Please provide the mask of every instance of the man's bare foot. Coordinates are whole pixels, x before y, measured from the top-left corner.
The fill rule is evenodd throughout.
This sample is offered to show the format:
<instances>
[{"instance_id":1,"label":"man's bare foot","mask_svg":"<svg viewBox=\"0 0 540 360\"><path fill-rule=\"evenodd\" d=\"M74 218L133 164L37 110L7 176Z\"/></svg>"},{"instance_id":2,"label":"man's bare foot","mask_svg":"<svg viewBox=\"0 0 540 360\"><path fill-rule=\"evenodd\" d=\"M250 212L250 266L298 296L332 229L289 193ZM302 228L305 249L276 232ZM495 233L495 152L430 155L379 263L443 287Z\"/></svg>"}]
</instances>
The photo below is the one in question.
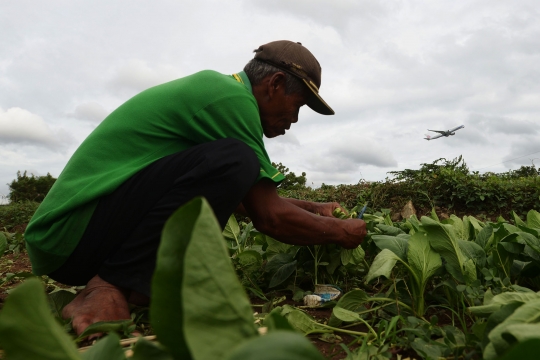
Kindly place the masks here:
<instances>
[{"instance_id":1,"label":"man's bare foot","mask_svg":"<svg viewBox=\"0 0 540 360\"><path fill-rule=\"evenodd\" d=\"M96 275L88 283L85 289L78 294L73 301L64 307L62 314L64 319L73 319L72 326L78 336L91 324L101 321L126 320L130 320L130 313L125 293L119 288L107 282ZM99 335L94 335L93 338L99 337Z\"/></svg>"}]
</instances>

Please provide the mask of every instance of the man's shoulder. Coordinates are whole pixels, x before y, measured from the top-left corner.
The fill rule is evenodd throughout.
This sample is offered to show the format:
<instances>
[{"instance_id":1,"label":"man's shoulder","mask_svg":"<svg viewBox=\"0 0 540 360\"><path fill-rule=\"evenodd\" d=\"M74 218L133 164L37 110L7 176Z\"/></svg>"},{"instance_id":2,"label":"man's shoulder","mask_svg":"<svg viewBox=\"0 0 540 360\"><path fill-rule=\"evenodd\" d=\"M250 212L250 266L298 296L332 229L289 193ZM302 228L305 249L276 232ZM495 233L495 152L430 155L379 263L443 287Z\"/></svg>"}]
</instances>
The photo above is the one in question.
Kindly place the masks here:
<instances>
[{"instance_id":1,"label":"man's shoulder","mask_svg":"<svg viewBox=\"0 0 540 360\"><path fill-rule=\"evenodd\" d=\"M211 84L215 88L222 88L222 87L230 89L230 91L236 90L240 92L245 92L247 89L243 84L239 82L231 75L225 74L212 70L203 70L189 76L192 80L196 82L202 86L207 86Z\"/></svg>"}]
</instances>

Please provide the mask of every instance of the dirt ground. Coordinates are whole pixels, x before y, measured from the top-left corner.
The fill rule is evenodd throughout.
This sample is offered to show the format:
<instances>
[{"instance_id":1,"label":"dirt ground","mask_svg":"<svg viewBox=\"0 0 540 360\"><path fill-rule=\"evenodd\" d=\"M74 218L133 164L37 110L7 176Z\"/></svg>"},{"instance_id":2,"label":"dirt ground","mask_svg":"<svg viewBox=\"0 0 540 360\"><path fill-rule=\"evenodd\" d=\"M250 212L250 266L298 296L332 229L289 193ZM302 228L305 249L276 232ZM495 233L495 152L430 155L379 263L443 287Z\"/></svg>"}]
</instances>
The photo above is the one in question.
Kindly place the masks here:
<instances>
[{"instance_id":1,"label":"dirt ground","mask_svg":"<svg viewBox=\"0 0 540 360\"><path fill-rule=\"evenodd\" d=\"M26 252L17 254L11 254L5 255L0 258L0 308L2 308L5 299L8 295L8 291L14 288L21 282L25 279L22 278L16 278L1 285L1 279L5 278L10 273L14 274L27 272L31 274L31 265L28 257Z\"/></svg>"}]
</instances>

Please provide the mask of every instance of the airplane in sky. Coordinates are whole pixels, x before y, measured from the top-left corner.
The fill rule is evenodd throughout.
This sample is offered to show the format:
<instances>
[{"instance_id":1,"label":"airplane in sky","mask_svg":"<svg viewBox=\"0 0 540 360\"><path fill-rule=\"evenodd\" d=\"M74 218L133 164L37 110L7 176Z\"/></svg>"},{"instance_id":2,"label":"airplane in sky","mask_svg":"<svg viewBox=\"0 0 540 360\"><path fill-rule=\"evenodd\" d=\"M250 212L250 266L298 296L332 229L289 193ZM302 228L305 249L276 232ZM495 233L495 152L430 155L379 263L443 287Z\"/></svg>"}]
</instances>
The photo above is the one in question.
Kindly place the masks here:
<instances>
[{"instance_id":1,"label":"airplane in sky","mask_svg":"<svg viewBox=\"0 0 540 360\"><path fill-rule=\"evenodd\" d=\"M428 131L436 132L440 134L433 137L427 134L424 136L426 136L425 139L428 140L433 140L439 138L443 136L446 137L455 135L455 131L464 128L464 124L453 129L445 131L436 130L432 130L428 129Z\"/></svg>"}]
</instances>

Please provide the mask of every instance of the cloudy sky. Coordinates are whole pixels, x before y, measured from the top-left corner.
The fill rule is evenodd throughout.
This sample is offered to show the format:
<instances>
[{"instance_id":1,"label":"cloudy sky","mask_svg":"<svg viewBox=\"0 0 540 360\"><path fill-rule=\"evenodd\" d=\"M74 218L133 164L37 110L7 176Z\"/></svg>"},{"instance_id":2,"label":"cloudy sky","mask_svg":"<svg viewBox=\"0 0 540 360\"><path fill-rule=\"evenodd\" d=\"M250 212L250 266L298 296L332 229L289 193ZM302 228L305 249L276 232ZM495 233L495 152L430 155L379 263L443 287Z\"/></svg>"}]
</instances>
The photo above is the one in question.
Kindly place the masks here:
<instances>
[{"instance_id":1,"label":"cloudy sky","mask_svg":"<svg viewBox=\"0 0 540 360\"><path fill-rule=\"evenodd\" d=\"M18 170L40 175L59 175L70 156L87 135L114 109L135 94L149 87L205 69L212 69L227 74L238 72L253 55L252 50L269 41L287 39L301 42L317 57L323 68L321 94L337 113L333 116L323 116L303 108L298 121L287 135L265 141L272 161L283 163L296 173L306 171L310 185L356 183L360 180L382 180L392 171L418 167L442 157L450 160L462 154L471 170L500 172L540 162L540 9L536 0L367 1L353 0L164 0L142 1L19 0L0 2L0 195L5 195ZM428 129L448 129L462 124L466 126L452 137L429 141L423 139Z\"/></svg>"}]
</instances>

